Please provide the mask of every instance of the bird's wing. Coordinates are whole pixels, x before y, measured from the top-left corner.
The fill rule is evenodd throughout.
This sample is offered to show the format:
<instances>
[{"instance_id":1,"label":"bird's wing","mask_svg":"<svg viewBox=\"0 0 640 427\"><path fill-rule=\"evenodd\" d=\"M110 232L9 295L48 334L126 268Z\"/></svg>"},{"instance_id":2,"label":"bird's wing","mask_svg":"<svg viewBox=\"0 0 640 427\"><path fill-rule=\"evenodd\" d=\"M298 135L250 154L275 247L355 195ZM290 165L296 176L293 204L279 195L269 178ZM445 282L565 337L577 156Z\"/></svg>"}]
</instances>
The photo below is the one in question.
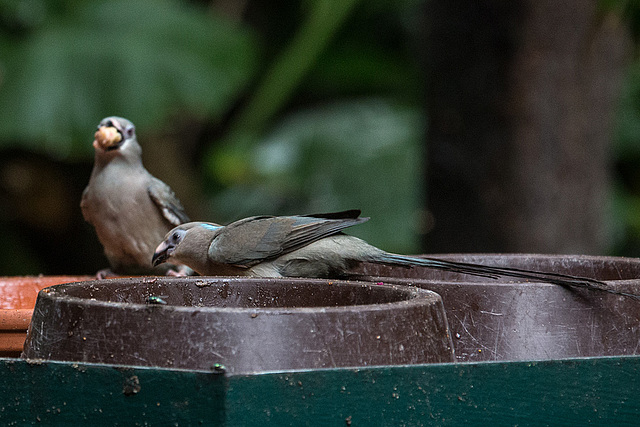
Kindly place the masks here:
<instances>
[{"instance_id":1,"label":"bird's wing","mask_svg":"<svg viewBox=\"0 0 640 427\"><path fill-rule=\"evenodd\" d=\"M358 219L361 213L360 209L351 209L353 210L348 210L337 212L326 213L314 214L300 215L303 217L324 218L327 219L336 219L340 220L347 219ZM363 218L364 222L370 218Z\"/></svg>"},{"instance_id":2,"label":"bird's wing","mask_svg":"<svg viewBox=\"0 0 640 427\"><path fill-rule=\"evenodd\" d=\"M305 246L313 242L328 236L336 234L342 230L349 227L369 220L369 218L358 218L359 212L360 211L346 211L334 214L320 214L316 216L299 216L293 217L295 220L287 237L282 246L283 253L287 253ZM357 215L353 216L354 212L358 213ZM344 216L337 216L344 213Z\"/></svg>"},{"instance_id":3,"label":"bird's wing","mask_svg":"<svg viewBox=\"0 0 640 427\"><path fill-rule=\"evenodd\" d=\"M343 229L368 220L368 218L359 218L353 215L353 211L346 211L350 214L341 217L336 214L321 214L321 216L300 216L270 217L264 216L247 218L230 224L213 240L209 249L210 256L220 262L236 265L250 266L288 253L328 236L339 233Z\"/></svg>"},{"instance_id":4,"label":"bird's wing","mask_svg":"<svg viewBox=\"0 0 640 427\"><path fill-rule=\"evenodd\" d=\"M174 226L177 226L185 222L189 222L189 218L186 214L182 205L168 185L153 176L147 190L149 195L167 221Z\"/></svg>"},{"instance_id":5,"label":"bird's wing","mask_svg":"<svg viewBox=\"0 0 640 427\"><path fill-rule=\"evenodd\" d=\"M81 210L85 221L90 222L89 212L87 211L89 207L88 201L87 200L89 189L87 186L83 191L80 204Z\"/></svg>"}]
</instances>

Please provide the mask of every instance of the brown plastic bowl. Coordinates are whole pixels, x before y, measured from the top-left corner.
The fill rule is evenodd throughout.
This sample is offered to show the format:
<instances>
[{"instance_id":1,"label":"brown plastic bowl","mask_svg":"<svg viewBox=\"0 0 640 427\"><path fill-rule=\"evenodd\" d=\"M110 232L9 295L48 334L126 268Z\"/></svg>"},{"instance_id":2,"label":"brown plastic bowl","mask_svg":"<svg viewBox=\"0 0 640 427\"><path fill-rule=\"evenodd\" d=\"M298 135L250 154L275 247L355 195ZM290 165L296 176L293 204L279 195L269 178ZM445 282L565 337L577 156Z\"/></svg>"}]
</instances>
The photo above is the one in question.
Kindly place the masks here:
<instances>
[{"instance_id":1,"label":"brown plastic bowl","mask_svg":"<svg viewBox=\"0 0 640 427\"><path fill-rule=\"evenodd\" d=\"M187 278L158 277L103 280L57 286L43 290L39 295L23 353L25 358L208 370L221 363L230 373L242 373L302 369L410 364L454 361L451 339L441 299L437 294L422 289L397 286L381 286L357 282L317 280L191 277Z\"/></svg>"},{"instance_id":2,"label":"brown plastic bowl","mask_svg":"<svg viewBox=\"0 0 640 427\"><path fill-rule=\"evenodd\" d=\"M640 354L640 300L602 292L570 289L560 286L546 283L524 282L520 279L506 278L496 280L423 268L408 268L366 265L362 270L361 280L410 285L434 291L442 296L453 338L457 361L525 360L628 355ZM590 256L502 254L454 254L429 256L456 261L526 269L589 277L605 281L613 288L624 292L640 295L640 259L633 258Z\"/></svg>"}]
</instances>

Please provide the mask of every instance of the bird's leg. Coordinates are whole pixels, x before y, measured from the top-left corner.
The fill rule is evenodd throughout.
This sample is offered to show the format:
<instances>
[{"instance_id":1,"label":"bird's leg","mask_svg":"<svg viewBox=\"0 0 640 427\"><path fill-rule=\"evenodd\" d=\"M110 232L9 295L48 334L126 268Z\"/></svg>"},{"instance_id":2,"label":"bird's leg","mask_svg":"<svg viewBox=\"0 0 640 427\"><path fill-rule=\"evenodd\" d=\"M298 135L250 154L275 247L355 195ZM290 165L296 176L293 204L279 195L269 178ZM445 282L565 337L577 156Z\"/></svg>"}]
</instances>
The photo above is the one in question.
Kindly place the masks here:
<instances>
[{"instance_id":1,"label":"bird's leg","mask_svg":"<svg viewBox=\"0 0 640 427\"><path fill-rule=\"evenodd\" d=\"M118 275L111 270L112 269L107 268L106 269L102 269L97 272L96 275L96 279L100 280L105 279L109 277L115 277Z\"/></svg>"},{"instance_id":2,"label":"bird's leg","mask_svg":"<svg viewBox=\"0 0 640 427\"><path fill-rule=\"evenodd\" d=\"M180 265L178 266L174 266L174 267L167 270L166 275L169 276L180 277L184 277L189 276L194 274L194 271L192 269L185 265Z\"/></svg>"}]
</instances>

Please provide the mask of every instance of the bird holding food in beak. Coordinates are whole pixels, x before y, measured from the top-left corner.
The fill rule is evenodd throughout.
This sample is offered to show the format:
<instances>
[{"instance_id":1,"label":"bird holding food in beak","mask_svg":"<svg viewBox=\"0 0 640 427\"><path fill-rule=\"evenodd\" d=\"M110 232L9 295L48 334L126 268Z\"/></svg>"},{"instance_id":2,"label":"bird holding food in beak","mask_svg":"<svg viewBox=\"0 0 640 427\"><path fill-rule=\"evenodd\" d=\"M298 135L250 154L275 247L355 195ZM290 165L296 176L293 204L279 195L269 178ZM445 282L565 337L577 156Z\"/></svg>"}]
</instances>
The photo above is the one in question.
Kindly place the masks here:
<instances>
[{"instance_id":1,"label":"bird holding food in beak","mask_svg":"<svg viewBox=\"0 0 640 427\"><path fill-rule=\"evenodd\" d=\"M189 220L182 205L168 185L153 176L144 168L141 158L142 150L136 138L135 127L129 120L114 116L103 119L98 126L93 144L95 150L94 165L89 182L82 195L81 208L85 220L93 225L112 269L99 271L97 275L100 279L111 274L163 274L169 271L175 271L168 265L161 268L154 268L149 261L157 244L169 230Z\"/></svg>"}]
</instances>

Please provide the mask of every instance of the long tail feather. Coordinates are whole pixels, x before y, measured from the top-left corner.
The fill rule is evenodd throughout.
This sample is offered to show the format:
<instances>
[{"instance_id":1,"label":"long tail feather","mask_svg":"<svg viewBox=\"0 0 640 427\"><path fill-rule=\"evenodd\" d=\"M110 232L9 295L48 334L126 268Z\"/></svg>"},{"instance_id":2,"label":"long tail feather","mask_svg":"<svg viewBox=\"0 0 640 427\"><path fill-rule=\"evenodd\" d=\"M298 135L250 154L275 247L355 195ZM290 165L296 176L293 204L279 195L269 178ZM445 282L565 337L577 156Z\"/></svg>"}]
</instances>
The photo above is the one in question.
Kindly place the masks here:
<instances>
[{"instance_id":1,"label":"long tail feather","mask_svg":"<svg viewBox=\"0 0 640 427\"><path fill-rule=\"evenodd\" d=\"M392 254L385 254L375 261L387 264L402 266L420 266L454 272L495 279L502 277L512 277L538 281L555 284L563 286L596 290L629 297L640 300L640 295L631 294L613 289L607 284L601 281L594 279L551 272L541 272L516 268L502 267L496 267L467 263L450 261L430 258L421 258Z\"/></svg>"}]
</instances>

